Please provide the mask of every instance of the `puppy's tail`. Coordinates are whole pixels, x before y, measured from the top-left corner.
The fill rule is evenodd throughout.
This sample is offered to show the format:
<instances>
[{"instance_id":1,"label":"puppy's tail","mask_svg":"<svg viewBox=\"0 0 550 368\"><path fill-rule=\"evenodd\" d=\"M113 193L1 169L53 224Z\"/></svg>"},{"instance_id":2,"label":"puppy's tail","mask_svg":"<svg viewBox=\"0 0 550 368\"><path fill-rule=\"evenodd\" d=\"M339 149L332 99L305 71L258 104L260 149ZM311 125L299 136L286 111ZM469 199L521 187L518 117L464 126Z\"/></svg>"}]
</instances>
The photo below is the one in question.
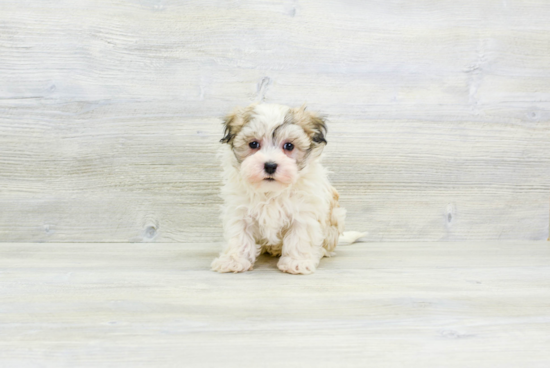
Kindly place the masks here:
<instances>
[{"instance_id":1,"label":"puppy's tail","mask_svg":"<svg viewBox=\"0 0 550 368\"><path fill-rule=\"evenodd\" d=\"M338 245L349 245L368 235L368 232L364 232L348 231L350 232L345 232L341 235L340 236L338 240Z\"/></svg>"}]
</instances>

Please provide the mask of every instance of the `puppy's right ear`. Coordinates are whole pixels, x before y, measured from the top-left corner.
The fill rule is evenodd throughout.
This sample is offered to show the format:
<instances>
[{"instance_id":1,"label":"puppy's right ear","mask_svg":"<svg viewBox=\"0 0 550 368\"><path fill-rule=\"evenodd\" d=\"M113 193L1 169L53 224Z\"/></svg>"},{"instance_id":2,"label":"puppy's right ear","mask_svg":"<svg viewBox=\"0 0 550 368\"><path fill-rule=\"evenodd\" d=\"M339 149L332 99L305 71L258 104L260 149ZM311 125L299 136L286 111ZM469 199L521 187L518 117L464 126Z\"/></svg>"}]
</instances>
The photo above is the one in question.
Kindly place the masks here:
<instances>
[{"instance_id":1,"label":"puppy's right ear","mask_svg":"<svg viewBox=\"0 0 550 368\"><path fill-rule=\"evenodd\" d=\"M239 122L239 116L240 112L236 108L233 112L225 117L223 122L224 126L224 137L219 141L222 143L230 143L236 135L236 131L239 125L238 120Z\"/></svg>"},{"instance_id":2,"label":"puppy's right ear","mask_svg":"<svg viewBox=\"0 0 550 368\"><path fill-rule=\"evenodd\" d=\"M252 112L256 104L253 104L248 107L244 108L236 108L228 115L223 119L224 129L224 137L219 141L222 143L232 144L232 142L235 137L244 126L249 122L251 118Z\"/></svg>"}]
</instances>

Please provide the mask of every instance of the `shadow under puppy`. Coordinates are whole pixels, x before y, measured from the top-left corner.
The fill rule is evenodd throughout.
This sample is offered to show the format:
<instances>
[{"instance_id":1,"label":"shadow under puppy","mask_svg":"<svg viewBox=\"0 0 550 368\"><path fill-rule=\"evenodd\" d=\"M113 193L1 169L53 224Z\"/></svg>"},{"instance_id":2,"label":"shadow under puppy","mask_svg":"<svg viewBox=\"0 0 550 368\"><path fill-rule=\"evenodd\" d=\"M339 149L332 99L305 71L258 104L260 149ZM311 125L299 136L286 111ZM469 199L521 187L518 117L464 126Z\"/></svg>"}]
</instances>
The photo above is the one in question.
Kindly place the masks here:
<instances>
[{"instance_id":1,"label":"shadow under puppy","mask_svg":"<svg viewBox=\"0 0 550 368\"><path fill-rule=\"evenodd\" d=\"M339 196L328 180L327 170L322 166L319 159L326 144L326 122L317 114L307 111L305 107L295 108L272 104L255 104L248 107L235 109L225 120L225 137L220 141L224 144L220 151L223 168L223 185L221 194L224 201L222 218L226 244L219 257L212 262L212 269L219 272L240 272L251 270L257 257L264 252L280 257L277 266L282 271L294 274L309 274L314 272L323 256L330 256L337 244L344 228L345 210L338 205ZM356 232L347 234L347 239L340 239L351 243L366 234Z\"/></svg>"}]
</instances>

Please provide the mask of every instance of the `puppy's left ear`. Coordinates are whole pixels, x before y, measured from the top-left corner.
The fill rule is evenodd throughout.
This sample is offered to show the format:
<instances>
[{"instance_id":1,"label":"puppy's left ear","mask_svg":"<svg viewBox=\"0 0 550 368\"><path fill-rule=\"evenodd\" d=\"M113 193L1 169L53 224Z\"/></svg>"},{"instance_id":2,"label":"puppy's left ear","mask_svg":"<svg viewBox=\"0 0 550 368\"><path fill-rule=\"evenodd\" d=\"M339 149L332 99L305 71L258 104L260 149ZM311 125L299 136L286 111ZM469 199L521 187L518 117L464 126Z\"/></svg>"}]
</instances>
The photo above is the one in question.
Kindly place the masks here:
<instances>
[{"instance_id":1,"label":"puppy's left ear","mask_svg":"<svg viewBox=\"0 0 550 368\"><path fill-rule=\"evenodd\" d=\"M310 124L312 132L311 138L313 142L320 144L328 144L325 138L327 131L326 123L325 119L321 117L316 115L311 115L309 126Z\"/></svg>"},{"instance_id":2,"label":"puppy's left ear","mask_svg":"<svg viewBox=\"0 0 550 368\"><path fill-rule=\"evenodd\" d=\"M305 104L300 107L294 110L294 117L310 138L312 142L318 145L323 144L328 144L325 137L327 133L327 124L325 118L315 113L306 110Z\"/></svg>"}]
</instances>

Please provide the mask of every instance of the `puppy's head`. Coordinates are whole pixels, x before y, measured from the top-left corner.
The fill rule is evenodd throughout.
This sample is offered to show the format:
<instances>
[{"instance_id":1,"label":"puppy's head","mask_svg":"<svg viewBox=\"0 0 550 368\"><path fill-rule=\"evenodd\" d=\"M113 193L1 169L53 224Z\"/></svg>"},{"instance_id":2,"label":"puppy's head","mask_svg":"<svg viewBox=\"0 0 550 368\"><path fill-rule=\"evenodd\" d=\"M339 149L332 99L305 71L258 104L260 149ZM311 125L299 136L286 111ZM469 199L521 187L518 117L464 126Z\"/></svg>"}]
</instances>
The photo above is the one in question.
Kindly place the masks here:
<instances>
[{"instance_id":1,"label":"puppy's head","mask_svg":"<svg viewBox=\"0 0 550 368\"><path fill-rule=\"evenodd\" d=\"M237 108L224 120L225 130L225 135L220 142L229 144L235 156L241 176L258 190L262 192L277 191L295 183L310 163L319 157L326 143L325 136L327 130L325 121L317 115L306 110L304 106L297 108L290 108L285 106L269 104L254 105L244 108Z\"/></svg>"}]
</instances>

